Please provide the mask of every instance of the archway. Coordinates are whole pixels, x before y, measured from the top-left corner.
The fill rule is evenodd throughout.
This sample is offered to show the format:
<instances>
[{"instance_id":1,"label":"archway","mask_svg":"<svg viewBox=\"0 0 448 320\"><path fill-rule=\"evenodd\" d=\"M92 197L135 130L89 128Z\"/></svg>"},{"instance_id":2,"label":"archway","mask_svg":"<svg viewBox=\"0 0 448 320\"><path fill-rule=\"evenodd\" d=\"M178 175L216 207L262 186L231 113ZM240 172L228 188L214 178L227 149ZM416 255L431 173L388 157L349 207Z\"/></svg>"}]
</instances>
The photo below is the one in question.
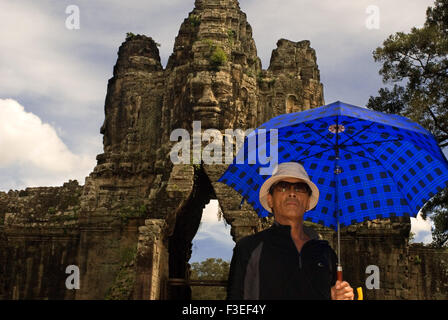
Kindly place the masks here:
<instances>
[{"instance_id":1,"label":"archway","mask_svg":"<svg viewBox=\"0 0 448 320\"><path fill-rule=\"evenodd\" d=\"M213 199L217 198L210 180L202 168L195 168L195 181L191 195L187 203L180 210L177 215L174 231L168 242L169 264L169 279L180 279L189 280L190 267L189 262L192 252L192 242L198 230L205 206ZM179 281L179 285L168 285L166 298L172 300L191 300L191 290L190 286Z\"/></svg>"},{"instance_id":2,"label":"archway","mask_svg":"<svg viewBox=\"0 0 448 320\"><path fill-rule=\"evenodd\" d=\"M160 218L145 219L145 225L139 228L139 240L136 259L136 284L134 294L135 299L179 299L186 300L190 299L191 293L189 286L192 282L188 280L189 271L188 264L192 251L192 241L198 229L204 207L212 199L218 199L222 209L223 219L231 226L230 233L232 238L235 242L243 237L264 229L266 225L256 214L251 206L245 202L243 204L241 195L236 191L223 183L217 182L228 166L223 164L209 165L177 165L173 167L167 183L160 191L157 199L152 208L163 208Z\"/></svg>"}]
</instances>

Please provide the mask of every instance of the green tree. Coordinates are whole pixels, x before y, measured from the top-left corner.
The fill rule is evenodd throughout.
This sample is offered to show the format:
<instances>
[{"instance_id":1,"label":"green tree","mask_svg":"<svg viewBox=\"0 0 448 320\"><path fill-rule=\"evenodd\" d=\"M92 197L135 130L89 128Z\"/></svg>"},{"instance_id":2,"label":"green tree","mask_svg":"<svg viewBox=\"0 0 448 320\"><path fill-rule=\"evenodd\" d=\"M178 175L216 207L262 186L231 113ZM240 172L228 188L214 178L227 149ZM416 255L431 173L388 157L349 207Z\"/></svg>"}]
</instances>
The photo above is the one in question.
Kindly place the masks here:
<instances>
[{"instance_id":1,"label":"green tree","mask_svg":"<svg viewBox=\"0 0 448 320\"><path fill-rule=\"evenodd\" d=\"M410 232L409 235L409 239L408 237L409 242L413 242L415 239L415 233L414 232Z\"/></svg>"},{"instance_id":2,"label":"green tree","mask_svg":"<svg viewBox=\"0 0 448 320\"><path fill-rule=\"evenodd\" d=\"M379 111L403 115L419 123L435 136L441 148L448 148L448 0L435 0L434 7L429 7L426 12L426 22L422 28L412 28L409 33L398 32L390 36L383 42L383 46L376 49L373 53L375 61L383 64L379 72L385 84L393 85L393 87L380 88L378 97L370 97L367 107ZM423 218L429 217L434 221L433 236L433 245L438 247L448 245L448 188L446 188L422 208Z\"/></svg>"},{"instance_id":3,"label":"green tree","mask_svg":"<svg viewBox=\"0 0 448 320\"><path fill-rule=\"evenodd\" d=\"M209 258L204 261L200 262L195 262L191 264L191 279L200 280L227 280L230 266L229 262L221 259ZM226 288L224 287L195 286L192 289L192 300L222 300L226 299Z\"/></svg>"}]
</instances>

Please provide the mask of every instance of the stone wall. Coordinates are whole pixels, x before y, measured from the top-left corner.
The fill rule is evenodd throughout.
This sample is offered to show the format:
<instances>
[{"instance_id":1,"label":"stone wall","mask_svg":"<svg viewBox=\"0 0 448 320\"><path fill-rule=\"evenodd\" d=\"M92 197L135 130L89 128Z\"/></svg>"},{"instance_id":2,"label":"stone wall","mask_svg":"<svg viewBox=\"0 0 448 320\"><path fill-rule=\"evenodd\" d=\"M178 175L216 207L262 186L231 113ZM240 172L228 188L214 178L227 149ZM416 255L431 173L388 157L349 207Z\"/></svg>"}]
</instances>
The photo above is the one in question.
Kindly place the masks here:
<instances>
[{"instance_id":1,"label":"stone wall","mask_svg":"<svg viewBox=\"0 0 448 320\"><path fill-rule=\"evenodd\" d=\"M344 229L343 236L341 240L341 259L344 263L344 270L345 278L355 287L363 287L365 299L371 300L376 299L407 299L407 293L401 290L403 285L411 285L408 281L408 276L406 272L408 263L407 254L408 239L410 230L410 222L409 218L401 218L393 220L388 219L382 220L374 220L355 226L351 226ZM377 266L379 269L379 289L370 289L366 288L365 282L370 273L366 274L367 266ZM335 240L332 247L336 248Z\"/></svg>"},{"instance_id":2,"label":"stone wall","mask_svg":"<svg viewBox=\"0 0 448 320\"><path fill-rule=\"evenodd\" d=\"M348 281L354 289L361 287L363 291L364 300L422 300L435 299L446 300L448 296L448 248L433 248L419 244L409 244L408 240L411 227L409 218L401 217L399 218L369 221L356 225L352 225L341 230L341 262L343 266L344 280ZM316 229L322 238L328 241L335 251L337 250L337 234L333 230L314 224L305 222L310 226ZM367 268L370 266L377 266L379 271L379 288L367 287L366 282L373 283L369 278L373 273Z\"/></svg>"},{"instance_id":3,"label":"stone wall","mask_svg":"<svg viewBox=\"0 0 448 320\"><path fill-rule=\"evenodd\" d=\"M75 292L66 290L65 282L67 275L65 271L67 266L77 264L77 257L79 242L79 234L78 223L80 204L79 200L82 190L77 181L71 181L59 187L28 188L22 191L11 191L7 193L0 193L0 217L4 217L0 225L0 298L5 299L71 299L75 298Z\"/></svg>"},{"instance_id":4,"label":"stone wall","mask_svg":"<svg viewBox=\"0 0 448 320\"><path fill-rule=\"evenodd\" d=\"M413 244L408 249L408 278L405 284L405 290L406 298L417 300L429 299L448 300L448 248L439 249L424 247L418 244Z\"/></svg>"}]
</instances>

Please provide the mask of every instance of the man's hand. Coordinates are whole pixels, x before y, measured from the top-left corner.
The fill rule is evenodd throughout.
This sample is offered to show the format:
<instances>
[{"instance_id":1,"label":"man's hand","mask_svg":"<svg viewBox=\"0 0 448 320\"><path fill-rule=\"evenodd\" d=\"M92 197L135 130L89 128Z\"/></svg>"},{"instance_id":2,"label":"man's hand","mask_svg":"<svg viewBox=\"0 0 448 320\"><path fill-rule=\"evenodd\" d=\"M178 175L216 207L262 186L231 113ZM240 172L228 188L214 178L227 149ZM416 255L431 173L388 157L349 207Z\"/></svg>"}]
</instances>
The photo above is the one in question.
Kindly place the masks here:
<instances>
[{"instance_id":1,"label":"man's hand","mask_svg":"<svg viewBox=\"0 0 448 320\"><path fill-rule=\"evenodd\" d=\"M354 298L354 294L353 289L349 284L349 283L345 281L342 282L337 280L335 286L331 287L331 299L334 300L353 300Z\"/></svg>"}]
</instances>

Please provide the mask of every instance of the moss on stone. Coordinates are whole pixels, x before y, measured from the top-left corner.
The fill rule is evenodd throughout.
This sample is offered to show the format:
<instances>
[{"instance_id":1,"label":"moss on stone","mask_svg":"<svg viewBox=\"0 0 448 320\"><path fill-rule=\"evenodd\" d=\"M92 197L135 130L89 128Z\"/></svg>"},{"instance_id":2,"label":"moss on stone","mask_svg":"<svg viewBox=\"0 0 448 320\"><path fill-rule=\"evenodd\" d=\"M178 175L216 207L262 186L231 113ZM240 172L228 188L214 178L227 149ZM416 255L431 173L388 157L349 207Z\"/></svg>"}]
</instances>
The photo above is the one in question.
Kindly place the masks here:
<instances>
[{"instance_id":1,"label":"moss on stone","mask_svg":"<svg viewBox=\"0 0 448 320\"><path fill-rule=\"evenodd\" d=\"M201 21L200 17L197 15L191 14L188 19L189 19L190 24L192 27L196 27L200 25Z\"/></svg>"},{"instance_id":2,"label":"moss on stone","mask_svg":"<svg viewBox=\"0 0 448 320\"><path fill-rule=\"evenodd\" d=\"M134 218L141 218L146 217L147 211L148 210L146 205L144 204L138 204L134 206L125 207L120 210L119 216L122 221L122 223L127 223L129 219Z\"/></svg>"},{"instance_id":3,"label":"moss on stone","mask_svg":"<svg viewBox=\"0 0 448 320\"><path fill-rule=\"evenodd\" d=\"M114 282L112 286L108 289L105 298L107 300L129 300L133 298L133 290L135 282L135 268L134 268L137 251L137 246L130 246L132 247L127 247L120 250L120 260L121 266L118 272Z\"/></svg>"},{"instance_id":4,"label":"moss on stone","mask_svg":"<svg viewBox=\"0 0 448 320\"><path fill-rule=\"evenodd\" d=\"M210 57L210 61L213 67L218 67L224 65L227 61L228 59L226 54L223 49L219 46L217 46L212 53Z\"/></svg>"}]
</instances>

